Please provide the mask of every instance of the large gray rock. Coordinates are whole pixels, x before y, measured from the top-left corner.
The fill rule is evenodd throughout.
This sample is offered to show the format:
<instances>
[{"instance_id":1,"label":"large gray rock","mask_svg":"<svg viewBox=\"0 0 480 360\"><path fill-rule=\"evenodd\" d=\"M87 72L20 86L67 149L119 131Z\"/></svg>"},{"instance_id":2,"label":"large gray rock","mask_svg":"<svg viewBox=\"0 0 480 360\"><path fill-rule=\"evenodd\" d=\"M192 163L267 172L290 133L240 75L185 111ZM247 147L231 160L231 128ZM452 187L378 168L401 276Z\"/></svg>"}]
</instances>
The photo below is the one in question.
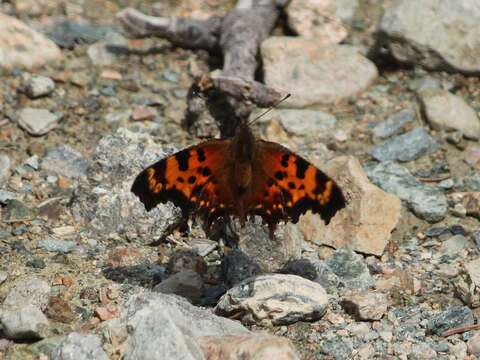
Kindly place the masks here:
<instances>
[{"instance_id":1,"label":"large gray rock","mask_svg":"<svg viewBox=\"0 0 480 360\"><path fill-rule=\"evenodd\" d=\"M281 106L299 108L317 104L330 104L357 94L367 88L378 75L375 65L369 60L360 54L354 47L346 45L322 45L313 40L296 37L270 37L261 44L261 51L264 67L266 85L287 91L293 95L284 102Z\"/></svg>"},{"instance_id":2,"label":"large gray rock","mask_svg":"<svg viewBox=\"0 0 480 360\"><path fill-rule=\"evenodd\" d=\"M33 305L43 310L47 304L51 289L49 284L42 279L32 276L20 277L11 283L7 295L4 300L3 305L6 306L16 307L29 305Z\"/></svg>"},{"instance_id":3,"label":"large gray rock","mask_svg":"<svg viewBox=\"0 0 480 360\"><path fill-rule=\"evenodd\" d=\"M480 25L480 3L476 0L396 0L391 7L387 9L380 23L380 34L389 50L396 59L403 62L422 65L429 69L454 70L469 74L480 74Z\"/></svg>"},{"instance_id":4,"label":"large gray rock","mask_svg":"<svg viewBox=\"0 0 480 360\"><path fill-rule=\"evenodd\" d=\"M319 319L325 314L328 303L327 293L319 284L295 275L271 274L246 279L228 291L220 300L215 309L216 313L224 315L235 314L240 315L243 322L252 323L279 325L293 323L299 321L314 321Z\"/></svg>"},{"instance_id":5,"label":"large gray rock","mask_svg":"<svg viewBox=\"0 0 480 360\"><path fill-rule=\"evenodd\" d=\"M58 346L52 356L52 360L108 360L108 357L102 347L102 342L99 336L92 334L82 334L74 332L68 335Z\"/></svg>"},{"instance_id":6,"label":"large gray rock","mask_svg":"<svg viewBox=\"0 0 480 360\"><path fill-rule=\"evenodd\" d=\"M23 306L7 307L0 309L0 327L7 339L23 340L44 338L48 329L48 320L41 310L31 304Z\"/></svg>"},{"instance_id":7,"label":"large gray rock","mask_svg":"<svg viewBox=\"0 0 480 360\"><path fill-rule=\"evenodd\" d=\"M77 200L73 205L72 211L75 218L84 221L90 221L89 231L93 234L101 236L110 236L114 238L125 237L144 243L148 243L165 235L172 225L181 219L181 213L172 203L160 204L148 213L143 204L131 191L132 182L141 170L175 150L173 147L169 149L155 144L150 135L142 133L135 133L121 127L116 133L106 136L99 142L92 162L87 173L90 184L86 185L82 184L76 189Z\"/></svg>"},{"instance_id":8,"label":"large gray rock","mask_svg":"<svg viewBox=\"0 0 480 360\"><path fill-rule=\"evenodd\" d=\"M62 55L58 47L50 40L41 34L30 28L18 19L0 13L0 68L16 68L20 67L29 68L36 68L61 59Z\"/></svg>"},{"instance_id":9,"label":"large gray rock","mask_svg":"<svg viewBox=\"0 0 480 360\"><path fill-rule=\"evenodd\" d=\"M203 353L196 339L202 336L217 336L250 333L242 325L234 321L213 315L210 311L195 307L184 300L174 296L145 291L132 297L128 302L121 320L121 326L128 330L128 341L125 353L125 359L204 359Z\"/></svg>"},{"instance_id":10,"label":"large gray rock","mask_svg":"<svg viewBox=\"0 0 480 360\"><path fill-rule=\"evenodd\" d=\"M395 194L402 200L406 202L408 206L417 216L430 222L438 222L444 218L448 207L446 196L442 191L432 186L427 185L420 182L405 168L393 162L385 162L374 166L366 167L367 174L371 181L386 191Z\"/></svg>"},{"instance_id":11,"label":"large gray rock","mask_svg":"<svg viewBox=\"0 0 480 360\"><path fill-rule=\"evenodd\" d=\"M415 128L409 132L399 136L390 139L378 145L373 146L368 152L371 156L380 161L387 161L396 160L406 162L417 159L434 151L438 148L438 144L428 133L424 128Z\"/></svg>"},{"instance_id":12,"label":"large gray rock","mask_svg":"<svg viewBox=\"0 0 480 360\"><path fill-rule=\"evenodd\" d=\"M419 97L426 119L432 128L438 130L459 130L465 137L478 140L480 137L480 121L474 109L469 106L462 98L447 91L427 89L419 92Z\"/></svg>"},{"instance_id":13,"label":"large gray rock","mask_svg":"<svg viewBox=\"0 0 480 360\"><path fill-rule=\"evenodd\" d=\"M440 336L443 332L453 328L465 325L470 325L474 323L474 316L472 311L466 306L453 306L442 312L434 317L429 321L427 326L428 330Z\"/></svg>"}]
</instances>

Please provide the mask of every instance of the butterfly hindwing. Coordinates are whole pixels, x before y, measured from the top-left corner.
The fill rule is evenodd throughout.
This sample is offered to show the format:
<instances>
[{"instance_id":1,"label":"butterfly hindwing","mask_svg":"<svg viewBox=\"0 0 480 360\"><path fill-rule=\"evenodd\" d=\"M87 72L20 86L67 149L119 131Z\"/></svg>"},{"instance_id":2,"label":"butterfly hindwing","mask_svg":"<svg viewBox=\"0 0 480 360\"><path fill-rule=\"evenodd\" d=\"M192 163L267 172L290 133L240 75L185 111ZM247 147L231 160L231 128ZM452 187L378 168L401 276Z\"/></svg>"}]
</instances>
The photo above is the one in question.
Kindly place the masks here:
<instances>
[{"instance_id":1,"label":"butterfly hindwing","mask_svg":"<svg viewBox=\"0 0 480 360\"><path fill-rule=\"evenodd\" d=\"M230 139L221 139L208 141L182 150L163 159L148 167L139 174L132 185L132 192L138 196L148 211L155 207L159 203L165 203L170 201L181 208L184 216L188 216L191 212L196 212L203 216L209 222L232 211L232 198L224 174L227 167Z\"/></svg>"},{"instance_id":2,"label":"butterfly hindwing","mask_svg":"<svg viewBox=\"0 0 480 360\"><path fill-rule=\"evenodd\" d=\"M300 215L310 210L314 213L318 213L327 224L337 211L345 206L345 199L340 189L333 180L306 160L282 146L276 143L258 140L256 144L259 157L256 161L257 172L253 195L248 204L249 212L255 214L261 215L265 222L274 227L280 220L290 220L296 223Z\"/></svg>"}]
</instances>

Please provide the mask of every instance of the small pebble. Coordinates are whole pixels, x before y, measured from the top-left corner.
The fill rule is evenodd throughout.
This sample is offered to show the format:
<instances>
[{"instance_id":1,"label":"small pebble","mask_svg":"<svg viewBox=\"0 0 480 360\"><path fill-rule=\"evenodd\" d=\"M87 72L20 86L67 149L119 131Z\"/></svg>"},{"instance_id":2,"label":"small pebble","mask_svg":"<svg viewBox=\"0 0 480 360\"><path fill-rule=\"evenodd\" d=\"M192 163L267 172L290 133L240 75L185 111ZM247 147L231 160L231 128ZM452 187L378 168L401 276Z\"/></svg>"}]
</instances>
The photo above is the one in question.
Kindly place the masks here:
<instances>
[{"instance_id":1,"label":"small pebble","mask_svg":"<svg viewBox=\"0 0 480 360\"><path fill-rule=\"evenodd\" d=\"M55 85L54 81L50 78L43 76L32 76L28 82L25 90L27 94L31 99L36 98L48 95L54 91Z\"/></svg>"},{"instance_id":2,"label":"small pebble","mask_svg":"<svg viewBox=\"0 0 480 360\"><path fill-rule=\"evenodd\" d=\"M133 108L131 115L131 119L134 121L140 121L153 120L158 114L155 108L147 106L141 106Z\"/></svg>"}]
</instances>

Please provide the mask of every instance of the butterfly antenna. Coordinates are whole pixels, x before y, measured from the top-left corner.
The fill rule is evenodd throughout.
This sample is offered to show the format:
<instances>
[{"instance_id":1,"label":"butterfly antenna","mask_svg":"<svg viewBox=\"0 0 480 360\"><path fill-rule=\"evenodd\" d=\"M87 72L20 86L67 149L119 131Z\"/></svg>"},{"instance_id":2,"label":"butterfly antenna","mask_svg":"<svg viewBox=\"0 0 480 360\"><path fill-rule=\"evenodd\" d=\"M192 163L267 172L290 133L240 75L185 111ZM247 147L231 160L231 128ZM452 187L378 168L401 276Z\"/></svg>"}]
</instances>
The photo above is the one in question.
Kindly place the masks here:
<instances>
[{"instance_id":1,"label":"butterfly antenna","mask_svg":"<svg viewBox=\"0 0 480 360\"><path fill-rule=\"evenodd\" d=\"M290 97L292 95L289 93L286 95L281 99L265 111L256 117L247 124L250 125L252 124L259 119L275 108L279 106L278 105Z\"/></svg>"}]
</instances>

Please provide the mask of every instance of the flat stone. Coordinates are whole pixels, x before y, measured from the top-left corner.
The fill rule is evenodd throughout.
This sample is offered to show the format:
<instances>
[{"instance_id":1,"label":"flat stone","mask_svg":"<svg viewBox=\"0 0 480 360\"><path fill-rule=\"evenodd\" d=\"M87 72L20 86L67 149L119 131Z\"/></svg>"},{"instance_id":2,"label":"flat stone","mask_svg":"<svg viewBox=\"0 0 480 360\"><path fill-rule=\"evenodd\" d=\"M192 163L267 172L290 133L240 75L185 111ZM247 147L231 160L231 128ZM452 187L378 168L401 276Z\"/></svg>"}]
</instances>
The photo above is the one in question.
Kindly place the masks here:
<instances>
[{"instance_id":1,"label":"flat stone","mask_svg":"<svg viewBox=\"0 0 480 360\"><path fill-rule=\"evenodd\" d=\"M411 64L419 64L429 69L456 71L468 74L480 74L480 26L480 8L476 0L459 0L454 2L438 0L426 0L419 2L415 0L401 0L393 3L385 12L379 26L380 37L392 54L398 61Z\"/></svg>"},{"instance_id":2,"label":"flat stone","mask_svg":"<svg viewBox=\"0 0 480 360\"><path fill-rule=\"evenodd\" d=\"M332 130L336 123L336 118L332 115L321 111L297 109L276 109L267 114L264 120L267 121L274 118L278 118L281 124L288 133L300 136L310 136L315 137L320 133L324 133Z\"/></svg>"},{"instance_id":3,"label":"flat stone","mask_svg":"<svg viewBox=\"0 0 480 360\"><path fill-rule=\"evenodd\" d=\"M35 211L29 208L23 203L20 201L14 199L6 201L6 206L3 213L3 220L13 221L32 220L35 216Z\"/></svg>"},{"instance_id":4,"label":"flat stone","mask_svg":"<svg viewBox=\"0 0 480 360\"><path fill-rule=\"evenodd\" d=\"M227 316L235 313L239 316L242 322L250 323L278 325L289 324L299 321L314 321L319 319L325 314L328 301L327 294L321 285L295 275L272 274L268 275L262 275L245 280L228 291L220 300L215 309L215 313Z\"/></svg>"},{"instance_id":5,"label":"flat stone","mask_svg":"<svg viewBox=\"0 0 480 360\"><path fill-rule=\"evenodd\" d=\"M368 152L375 159L382 162L395 160L403 162L407 162L417 159L434 151L438 148L438 144L428 133L424 128L415 128L407 133L388 140L381 144L372 147Z\"/></svg>"},{"instance_id":6,"label":"flat stone","mask_svg":"<svg viewBox=\"0 0 480 360\"><path fill-rule=\"evenodd\" d=\"M21 128L25 130L31 135L35 136L39 136L44 135L57 126L58 122L62 119L63 115L53 113L46 109L28 108L23 108L18 112L17 117L18 124Z\"/></svg>"},{"instance_id":7,"label":"flat stone","mask_svg":"<svg viewBox=\"0 0 480 360\"><path fill-rule=\"evenodd\" d=\"M41 34L35 31L16 18L8 16L4 14L0 14L0 68L4 68L9 69L21 67L29 69L37 68L62 59L62 55L60 49L50 40Z\"/></svg>"},{"instance_id":8,"label":"flat stone","mask_svg":"<svg viewBox=\"0 0 480 360\"><path fill-rule=\"evenodd\" d=\"M427 327L430 332L440 335L444 332L450 329L461 326L466 325L470 325L474 323L474 316L472 312L468 307L464 306L453 306L432 318L428 323Z\"/></svg>"},{"instance_id":9,"label":"flat stone","mask_svg":"<svg viewBox=\"0 0 480 360\"><path fill-rule=\"evenodd\" d=\"M452 257L457 256L460 254L461 250L465 249L469 241L464 235L454 235L448 239L443 242L441 248L440 247L440 252L450 256Z\"/></svg>"},{"instance_id":10,"label":"flat stone","mask_svg":"<svg viewBox=\"0 0 480 360\"><path fill-rule=\"evenodd\" d=\"M480 138L480 120L475 111L467 104L463 98L443 90L435 90L427 89L419 92L419 99L426 119L430 126L435 130L454 131L459 131L467 138L477 140ZM480 42L479 49L480 51Z\"/></svg>"},{"instance_id":11,"label":"flat stone","mask_svg":"<svg viewBox=\"0 0 480 360\"><path fill-rule=\"evenodd\" d=\"M254 359L296 360L300 359L293 345L287 338L265 334L243 334L239 335L215 336L206 336L198 338L198 342L206 359L211 360L223 360L227 359L231 360Z\"/></svg>"},{"instance_id":12,"label":"flat stone","mask_svg":"<svg viewBox=\"0 0 480 360\"><path fill-rule=\"evenodd\" d=\"M338 182L348 200L347 208L338 212L331 220L327 227L319 216L308 212L300 218L298 226L305 239L319 245L325 245L337 248L341 248L347 246L356 251L380 256L383 252L400 217L401 203L397 196L385 192L370 182L357 159L350 156L342 156L334 159L322 168Z\"/></svg>"},{"instance_id":13,"label":"flat stone","mask_svg":"<svg viewBox=\"0 0 480 360\"><path fill-rule=\"evenodd\" d=\"M409 208L419 217L430 222L438 222L444 218L448 208L447 199L444 192L434 187L420 182L405 168L393 162L385 162L374 166L366 167L366 172L371 181L387 192L392 193L399 197L401 200L405 201Z\"/></svg>"},{"instance_id":14,"label":"flat stone","mask_svg":"<svg viewBox=\"0 0 480 360\"><path fill-rule=\"evenodd\" d=\"M21 277L14 280L9 286L9 290L5 299L4 298L3 306L18 307L22 307L28 305L33 305L42 310L46 308L50 292L50 285L42 279L32 276Z\"/></svg>"},{"instance_id":15,"label":"flat stone","mask_svg":"<svg viewBox=\"0 0 480 360\"><path fill-rule=\"evenodd\" d=\"M342 305L346 312L354 316L358 320L362 321L369 320L380 320L387 311L388 301L388 296L382 293L366 291L368 292L364 292L350 295L342 300Z\"/></svg>"},{"instance_id":16,"label":"flat stone","mask_svg":"<svg viewBox=\"0 0 480 360\"><path fill-rule=\"evenodd\" d=\"M373 134L374 138L381 139L385 139L394 135L401 133L408 124L414 122L415 118L415 112L411 109L405 109L391 115L388 119L377 124L373 129Z\"/></svg>"},{"instance_id":17,"label":"flat stone","mask_svg":"<svg viewBox=\"0 0 480 360\"><path fill-rule=\"evenodd\" d=\"M369 60L361 55L354 47L346 45L335 45L323 46L312 40L296 37L270 37L261 44L261 51L264 67L266 85L278 89L285 90L293 95L280 106L292 108L300 108L316 104L330 104L355 95L366 89L378 75L375 65Z\"/></svg>"},{"instance_id":18,"label":"flat stone","mask_svg":"<svg viewBox=\"0 0 480 360\"><path fill-rule=\"evenodd\" d=\"M289 3L285 10L289 27L298 35L302 37L315 39L315 41L321 44L338 44L347 37L347 30L335 13L335 1L331 0L297 0Z\"/></svg>"},{"instance_id":19,"label":"flat stone","mask_svg":"<svg viewBox=\"0 0 480 360\"><path fill-rule=\"evenodd\" d=\"M75 242L74 241L70 241L53 239L48 239L44 240L40 240L37 242L37 246L45 249L48 251L60 253L68 253L74 250L77 246Z\"/></svg>"},{"instance_id":20,"label":"flat stone","mask_svg":"<svg viewBox=\"0 0 480 360\"><path fill-rule=\"evenodd\" d=\"M85 176L89 163L81 153L66 145L61 145L63 146L56 147L50 150L42 161L42 170L69 178L81 178Z\"/></svg>"},{"instance_id":21,"label":"flat stone","mask_svg":"<svg viewBox=\"0 0 480 360\"><path fill-rule=\"evenodd\" d=\"M131 114L131 119L134 121L140 121L153 120L158 114L157 110L155 108L146 106L139 106L134 108L133 107Z\"/></svg>"},{"instance_id":22,"label":"flat stone","mask_svg":"<svg viewBox=\"0 0 480 360\"><path fill-rule=\"evenodd\" d=\"M0 154L0 187L2 187L8 179L10 175L10 171L11 163L10 159L7 154L1 153Z\"/></svg>"},{"instance_id":23,"label":"flat stone","mask_svg":"<svg viewBox=\"0 0 480 360\"><path fill-rule=\"evenodd\" d=\"M191 247L193 252L200 256L204 257L210 253L218 247L218 242L208 239L195 239L191 241L190 240L189 244Z\"/></svg>"},{"instance_id":24,"label":"flat stone","mask_svg":"<svg viewBox=\"0 0 480 360\"><path fill-rule=\"evenodd\" d=\"M104 39L108 33L115 31L115 29L109 26L103 26L90 23L85 21L79 22L68 19L52 23L52 26L47 29L47 36L59 46L63 48L73 48L80 44L90 44Z\"/></svg>"},{"instance_id":25,"label":"flat stone","mask_svg":"<svg viewBox=\"0 0 480 360\"><path fill-rule=\"evenodd\" d=\"M102 347L102 342L99 336L92 334L81 334L76 332L72 332L65 337L58 346L54 352L52 358L54 360L107 360L109 359Z\"/></svg>"},{"instance_id":26,"label":"flat stone","mask_svg":"<svg viewBox=\"0 0 480 360\"><path fill-rule=\"evenodd\" d=\"M33 305L28 304L23 306L17 306L10 308L4 307L0 312L0 325L1 323L3 333L8 339L21 340L37 339L45 337L49 325L48 320L41 310Z\"/></svg>"},{"instance_id":27,"label":"flat stone","mask_svg":"<svg viewBox=\"0 0 480 360\"><path fill-rule=\"evenodd\" d=\"M468 147L465 151L465 156L464 158L466 163L472 167L478 169L480 169L480 148L478 147Z\"/></svg>"},{"instance_id":28,"label":"flat stone","mask_svg":"<svg viewBox=\"0 0 480 360\"><path fill-rule=\"evenodd\" d=\"M45 76L41 76L35 75L30 78L27 83L25 90L27 94L30 98L37 98L48 95L54 91L55 85L54 81L50 78Z\"/></svg>"},{"instance_id":29,"label":"flat stone","mask_svg":"<svg viewBox=\"0 0 480 360\"><path fill-rule=\"evenodd\" d=\"M190 300L194 303L198 303L201 299L204 289L204 284L201 276L197 273L193 271L189 270L185 270L174 274L155 286L153 290L159 292L166 294L175 294L183 297Z\"/></svg>"}]
</instances>

